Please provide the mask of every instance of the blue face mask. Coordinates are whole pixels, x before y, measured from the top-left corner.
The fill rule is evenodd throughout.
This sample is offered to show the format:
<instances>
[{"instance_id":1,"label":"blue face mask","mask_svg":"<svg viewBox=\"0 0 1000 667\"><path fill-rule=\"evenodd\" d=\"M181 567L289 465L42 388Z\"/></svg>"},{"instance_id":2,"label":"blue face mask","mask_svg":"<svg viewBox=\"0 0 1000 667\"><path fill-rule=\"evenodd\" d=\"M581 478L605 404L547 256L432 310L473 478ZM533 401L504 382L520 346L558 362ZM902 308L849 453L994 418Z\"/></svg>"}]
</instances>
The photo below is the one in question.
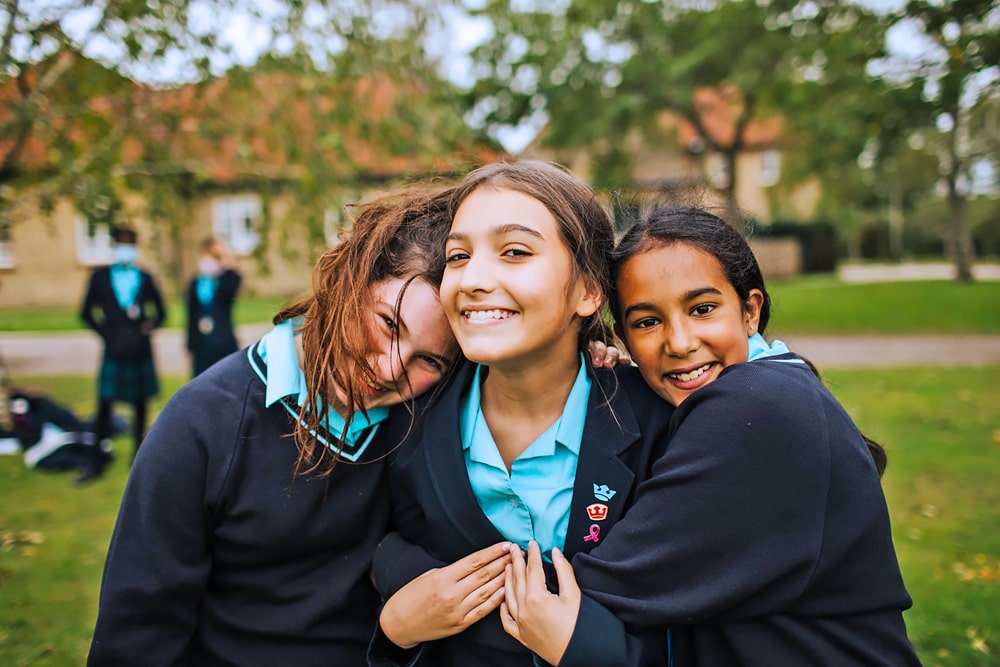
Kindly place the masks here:
<instances>
[{"instance_id":1,"label":"blue face mask","mask_svg":"<svg viewBox=\"0 0 1000 667\"><path fill-rule=\"evenodd\" d=\"M116 263L130 265L135 263L138 257L138 250L135 245L125 244L119 244L114 247L114 256Z\"/></svg>"}]
</instances>

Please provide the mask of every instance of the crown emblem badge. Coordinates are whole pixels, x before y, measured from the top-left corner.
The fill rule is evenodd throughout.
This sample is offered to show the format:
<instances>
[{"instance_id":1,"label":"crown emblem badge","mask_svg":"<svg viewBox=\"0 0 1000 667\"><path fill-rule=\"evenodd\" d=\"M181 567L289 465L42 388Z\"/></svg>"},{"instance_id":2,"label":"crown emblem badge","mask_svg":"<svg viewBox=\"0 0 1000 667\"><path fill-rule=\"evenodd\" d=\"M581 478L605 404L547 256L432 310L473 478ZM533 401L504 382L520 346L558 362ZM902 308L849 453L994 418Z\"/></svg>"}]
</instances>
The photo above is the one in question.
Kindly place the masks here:
<instances>
[{"instance_id":1,"label":"crown emblem badge","mask_svg":"<svg viewBox=\"0 0 1000 667\"><path fill-rule=\"evenodd\" d=\"M594 496L599 500L607 502L616 494L616 491L611 489L605 484L600 485L596 484L593 484Z\"/></svg>"},{"instance_id":2,"label":"crown emblem badge","mask_svg":"<svg viewBox=\"0 0 1000 667\"><path fill-rule=\"evenodd\" d=\"M596 503L585 507L589 518L593 521L602 521L607 518L608 510L608 506L604 504Z\"/></svg>"}]
</instances>

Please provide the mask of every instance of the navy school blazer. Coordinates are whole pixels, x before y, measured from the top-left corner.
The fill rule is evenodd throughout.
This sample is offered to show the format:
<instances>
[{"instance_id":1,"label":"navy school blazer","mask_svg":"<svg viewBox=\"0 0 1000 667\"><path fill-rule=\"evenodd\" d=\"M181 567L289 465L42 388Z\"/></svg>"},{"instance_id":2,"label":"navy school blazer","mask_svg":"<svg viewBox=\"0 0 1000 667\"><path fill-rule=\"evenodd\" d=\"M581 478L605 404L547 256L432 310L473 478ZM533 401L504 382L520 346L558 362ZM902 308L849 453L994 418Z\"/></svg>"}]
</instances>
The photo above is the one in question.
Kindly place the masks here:
<instances>
[{"instance_id":1,"label":"navy school blazer","mask_svg":"<svg viewBox=\"0 0 1000 667\"><path fill-rule=\"evenodd\" d=\"M373 574L380 592L385 599L425 570L451 563L475 551L505 539L482 512L471 486L464 460L459 426L461 401L474 376L475 364L463 364L446 386L418 405L415 418L398 409L385 427L387 442L401 442L389 467L394 531L379 544L374 557ZM650 476L653 463L662 454L667 442L667 430L674 408L651 391L635 368L620 366L614 370L590 369L593 381L578 462L564 553L569 560L601 543L634 501L638 485ZM536 664L534 656L503 630L498 610L457 636L427 643L408 652L398 648L377 627L369 652L370 665L527 665ZM662 629L630 632L618 618L584 594L573 640L562 663L577 665L666 665L665 633ZM595 521L587 508L595 505L606 505L606 517ZM555 576L550 566L546 574L550 588L555 589Z\"/></svg>"}]
</instances>

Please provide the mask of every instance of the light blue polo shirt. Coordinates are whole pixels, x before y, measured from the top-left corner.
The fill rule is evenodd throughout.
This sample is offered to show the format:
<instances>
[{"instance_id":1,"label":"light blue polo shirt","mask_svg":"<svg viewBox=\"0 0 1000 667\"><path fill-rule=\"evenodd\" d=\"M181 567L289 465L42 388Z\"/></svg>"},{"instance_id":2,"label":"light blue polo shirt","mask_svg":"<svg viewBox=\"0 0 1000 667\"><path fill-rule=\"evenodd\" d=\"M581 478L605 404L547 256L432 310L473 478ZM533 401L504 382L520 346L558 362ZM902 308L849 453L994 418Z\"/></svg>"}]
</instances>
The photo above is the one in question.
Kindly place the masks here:
<instances>
[{"instance_id":1,"label":"light blue polo shirt","mask_svg":"<svg viewBox=\"0 0 1000 667\"><path fill-rule=\"evenodd\" d=\"M249 348L248 353L251 365L266 386L265 406L270 407L279 401L297 421L299 409L308 399L308 391L304 373L299 366L295 342L297 322L287 321L273 327L256 345ZM318 439L336 452L342 458L355 462L361 457L371 441L377 428L368 429L379 424L387 418L390 409L386 407L376 407L368 410L367 418L361 411L354 414L348 432L344 435L345 419L335 411L328 411L321 425L334 439L330 439L321 434L316 435ZM255 348L257 353L266 364L266 374L255 362L253 353Z\"/></svg>"},{"instance_id":2,"label":"light blue polo shirt","mask_svg":"<svg viewBox=\"0 0 1000 667\"><path fill-rule=\"evenodd\" d=\"M577 465L592 384L582 354L580 369L559 419L533 442L513 463L509 475L482 413L480 402L480 366L476 371L471 387L461 406L461 435L467 469L472 487L481 508L493 524L506 539L527 549L529 540L536 539L546 559L551 560L551 548L564 548Z\"/></svg>"},{"instance_id":3,"label":"light blue polo shirt","mask_svg":"<svg viewBox=\"0 0 1000 667\"><path fill-rule=\"evenodd\" d=\"M141 271L133 264L115 264L110 267L110 278L116 299L122 309L126 309L135 304L141 284Z\"/></svg>"}]
</instances>

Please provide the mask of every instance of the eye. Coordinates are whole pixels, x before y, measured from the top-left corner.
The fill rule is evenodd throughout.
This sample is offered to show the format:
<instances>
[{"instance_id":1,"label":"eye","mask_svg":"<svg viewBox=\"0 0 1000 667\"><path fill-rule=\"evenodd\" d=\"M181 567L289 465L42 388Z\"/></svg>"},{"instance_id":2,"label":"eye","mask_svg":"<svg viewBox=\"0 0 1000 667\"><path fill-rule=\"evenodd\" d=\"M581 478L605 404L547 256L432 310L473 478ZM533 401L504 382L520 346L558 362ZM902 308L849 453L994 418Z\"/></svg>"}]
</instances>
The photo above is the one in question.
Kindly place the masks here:
<instances>
[{"instance_id":1,"label":"eye","mask_svg":"<svg viewBox=\"0 0 1000 667\"><path fill-rule=\"evenodd\" d=\"M526 257L531 256L531 252L523 248L515 247L505 249L502 253L502 256L507 257L511 257L515 258Z\"/></svg>"},{"instance_id":2,"label":"eye","mask_svg":"<svg viewBox=\"0 0 1000 667\"><path fill-rule=\"evenodd\" d=\"M423 361L429 366L438 372L443 374L446 368L445 364L440 360L434 357L427 355L421 355L419 358Z\"/></svg>"},{"instance_id":3,"label":"eye","mask_svg":"<svg viewBox=\"0 0 1000 667\"><path fill-rule=\"evenodd\" d=\"M702 304L697 306L692 309L691 314L697 316L702 316L707 315L713 311L717 306L714 304Z\"/></svg>"},{"instance_id":4,"label":"eye","mask_svg":"<svg viewBox=\"0 0 1000 667\"><path fill-rule=\"evenodd\" d=\"M398 330L398 326L396 322L390 317L382 315L381 317L385 325L391 332L395 332Z\"/></svg>"},{"instance_id":5,"label":"eye","mask_svg":"<svg viewBox=\"0 0 1000 667\"><path fill-rule=\"evenodd\" d=\"M469 259L469 254L464 251L460 250L451 250L446 253L446 258L445 260L446 264L451 264Z\"/></svg>"},{"instance_id":6,"label":"eye","mask_svg":"<svg viewBox=\"0 0 1000 667\"><path fill-rule=\"evenodd\" d=\"M659 320L656 318L651 317L647 317L634 321L631 326L634 329L642 329L649 328L658 324Z\"/></svg>"}]
</instances>

